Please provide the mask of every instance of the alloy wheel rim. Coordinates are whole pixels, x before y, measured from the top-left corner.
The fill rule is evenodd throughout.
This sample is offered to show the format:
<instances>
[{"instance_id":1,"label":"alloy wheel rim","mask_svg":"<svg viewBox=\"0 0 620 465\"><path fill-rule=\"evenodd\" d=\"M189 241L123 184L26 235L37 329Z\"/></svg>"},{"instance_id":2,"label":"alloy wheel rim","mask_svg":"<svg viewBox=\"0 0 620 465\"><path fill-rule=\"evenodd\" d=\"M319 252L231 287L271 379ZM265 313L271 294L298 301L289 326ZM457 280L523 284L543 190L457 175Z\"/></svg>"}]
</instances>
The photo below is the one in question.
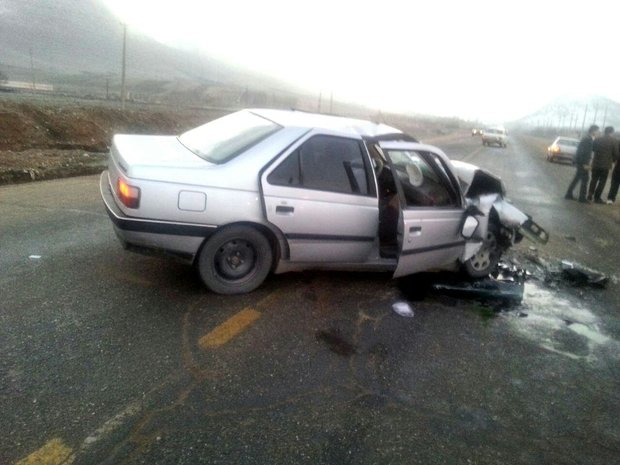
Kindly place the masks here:
<instances>
[{"instance_id":1,"label":"alloy wheel rim","mask_svg":"<svg viewBox=\"0 0 620 465\"><path fill-rule=\"evenodd\" d=\"M497 241L495 235L489 231L486 237L482 247L471 259L471 264L474 269L478 271L483 270L489 267L492 261L492 255L495 250L497 245Z\"/></svg>"}]
</instances>

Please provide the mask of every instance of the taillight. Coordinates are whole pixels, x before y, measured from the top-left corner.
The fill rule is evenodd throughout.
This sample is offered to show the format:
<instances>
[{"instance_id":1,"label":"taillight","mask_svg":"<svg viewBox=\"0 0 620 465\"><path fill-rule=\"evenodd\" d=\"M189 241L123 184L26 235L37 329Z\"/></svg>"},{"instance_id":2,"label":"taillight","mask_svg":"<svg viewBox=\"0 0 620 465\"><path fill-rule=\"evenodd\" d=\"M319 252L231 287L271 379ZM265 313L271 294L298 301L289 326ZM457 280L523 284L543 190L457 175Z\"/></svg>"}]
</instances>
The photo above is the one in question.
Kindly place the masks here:
<instances>
[{"instance_id":1,"label":"taillight","mask_svg":"<svg viewBox=\"0 0 620 465\"><path fill-rule=\"evenodd\" d=\"M121 178L119 178L117 184L117 191L119 198L126 207L131 208L138 208L140 200L140 189L136 187L132 186L128 184Z\"/></svg>"}]
</instances>

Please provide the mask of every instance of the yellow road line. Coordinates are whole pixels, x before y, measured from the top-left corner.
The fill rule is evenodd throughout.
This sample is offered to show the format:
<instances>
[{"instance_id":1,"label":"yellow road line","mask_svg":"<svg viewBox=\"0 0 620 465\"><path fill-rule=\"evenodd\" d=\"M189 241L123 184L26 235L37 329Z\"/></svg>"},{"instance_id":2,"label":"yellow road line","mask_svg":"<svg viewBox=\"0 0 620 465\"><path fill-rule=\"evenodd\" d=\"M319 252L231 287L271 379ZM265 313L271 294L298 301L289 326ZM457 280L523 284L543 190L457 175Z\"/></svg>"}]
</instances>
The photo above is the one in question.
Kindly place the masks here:
<instances>
[{"instance_id":1,"label":"yellow road line","mask_svg":"<svg viewBox=\"0 0 620 465\"><path fill-rule=\"evenodd\" d=\"M200 338L199 343L200 347L204 349L218 347L226 343L244 330L261 316L261 313L251 308L246 308L216 327L206 335Z\"/></svg>"},{"instance_id":2,"label":"yellow road line","mask_svg":"<svg viewBox=\"0 0 620 465\"><path fill-rule=\"evenodd\" d=\"M51 440L38 450L34 452L27 457L17 462L16 465L70 465L75 459L72 449L64 444L61 439L57 438Z\"/></svg>"}]
</instances>

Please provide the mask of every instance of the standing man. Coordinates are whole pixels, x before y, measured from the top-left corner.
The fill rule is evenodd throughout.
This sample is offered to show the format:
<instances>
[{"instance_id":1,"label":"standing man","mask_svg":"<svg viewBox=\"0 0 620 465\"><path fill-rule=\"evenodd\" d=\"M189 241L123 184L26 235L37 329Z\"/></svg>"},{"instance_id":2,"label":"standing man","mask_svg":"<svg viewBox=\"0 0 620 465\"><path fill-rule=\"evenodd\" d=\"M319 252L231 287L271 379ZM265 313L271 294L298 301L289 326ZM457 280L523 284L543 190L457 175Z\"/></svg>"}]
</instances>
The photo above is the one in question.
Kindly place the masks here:
<instances>
[{"instance_id":1,"label":"standing man","mask_svg":"<svg viewBox=\"0 0 620 465\"><path fill-rule=\"evenodd\" d=\"M620 187L620 144L618 147L618 156L615 161L615 166L612 172L611 185L608 196L607 204L612 204L615 202L619 187Z\"/></svg>"},{"instance_id":2,"label":"standing man","mask_svg":"<svg viewBox=\"0 0 620 465\"><path fill-rule=\"evenodd\" d=\"M594 155L592 161L592 176L588 192L588 200L591 200L594 195L594 202L601 204L606 203L602 200L601 196L605 186L609 171L613 163L618 157L618 143L613 136L614 128L609 126L604 129L604 136L596 140L593 145Z\"/></svg>"},{"instance_id":3,"label":"standing man","mask_svg":"<svg viewBox=\"0 0 620 465\"><path fill-rule=\"evenodd\" d=\"M580 191L579 200L581 202L587 202L586 196L586 192L588 188L590 162L592 154L593 144L594 139L599 136L599 128L597 125L593 125L589 128L587 136L583 137L578 146L575 158L576 172L574 178L569 187L565 196L566 199L574 199L573 192L578 183L581 183L579 193Z\"/></svg>"}]
</instances>

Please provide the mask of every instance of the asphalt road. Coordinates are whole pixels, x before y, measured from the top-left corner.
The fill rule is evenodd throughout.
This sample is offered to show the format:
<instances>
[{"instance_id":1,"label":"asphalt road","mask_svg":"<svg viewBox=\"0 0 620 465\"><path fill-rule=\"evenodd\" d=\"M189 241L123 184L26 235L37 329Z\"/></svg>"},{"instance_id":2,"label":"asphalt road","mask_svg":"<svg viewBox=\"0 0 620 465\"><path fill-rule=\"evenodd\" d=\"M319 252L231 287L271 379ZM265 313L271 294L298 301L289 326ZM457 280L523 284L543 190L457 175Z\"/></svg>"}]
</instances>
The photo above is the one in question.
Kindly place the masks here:
<instances>
[{"instance_id":1,"label":"asphalt road","mask_svg":"<svg viewBox=\"0 0 620 465\"><path fill-rule=\"evenodd\" d=\"M440 144L450 156L485 166L503 177L512 200L551 232L552 238L540 255L550 262L558 258L576 260L612 275L608 289L572 288L561 283L527 283L522 306L493 308L483 303L432 295L421 299L410 291L420 283L415 278L397 282L384 275L316 272L274 276L251 295L227 297L207 293L191 267L122 251L98 195L98 176L0 187L0 464L336 464L611 464L620 456L620 296L617 273L620 206L581 205L561 198L573 172L572 167L546 163L535 139L512 137L508 149L482 147L477 137L461 137ZM403 318L392 311L393 302L409 299L415 313L414 318ZM533 252L523 243L517 250L524 256Z\"/></svg>"}]
</instances>

